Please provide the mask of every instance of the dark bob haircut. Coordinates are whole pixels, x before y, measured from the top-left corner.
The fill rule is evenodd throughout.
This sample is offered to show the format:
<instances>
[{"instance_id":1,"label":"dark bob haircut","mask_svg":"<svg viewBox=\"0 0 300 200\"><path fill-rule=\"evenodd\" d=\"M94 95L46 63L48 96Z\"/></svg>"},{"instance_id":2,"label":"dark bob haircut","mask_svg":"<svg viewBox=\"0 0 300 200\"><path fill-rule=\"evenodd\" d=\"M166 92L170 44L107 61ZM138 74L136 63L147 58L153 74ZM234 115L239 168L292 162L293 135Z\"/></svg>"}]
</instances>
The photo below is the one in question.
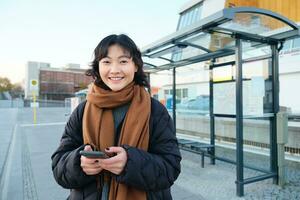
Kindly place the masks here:
<instances>
[{"instance_id":1,"label":"dark bob haircut","mask_svg":"<svg viewBox=\"0 0 300 200\"><path fill-rule=\"evenodd\" d=\"M126 51L130 54L130 56L137 67L137 72L135 72L134 78L134 82L139 85L145 87L149 89L150 87L146 76L143 70L143 62L141 57L141 53L137 46L136 45L133 40L126 35L122 34L118 35L114 34L106 37L98 44L94 51L94 59L91 63L90 65L91 69L88 69L85 74L88 76L92 76L94 80L94 82L97 86L108 90L110 89L102 80L99 73L99 61L104 58L107 57L109 47L116 44L120 46Z\"/></svg>"}]
</instances>

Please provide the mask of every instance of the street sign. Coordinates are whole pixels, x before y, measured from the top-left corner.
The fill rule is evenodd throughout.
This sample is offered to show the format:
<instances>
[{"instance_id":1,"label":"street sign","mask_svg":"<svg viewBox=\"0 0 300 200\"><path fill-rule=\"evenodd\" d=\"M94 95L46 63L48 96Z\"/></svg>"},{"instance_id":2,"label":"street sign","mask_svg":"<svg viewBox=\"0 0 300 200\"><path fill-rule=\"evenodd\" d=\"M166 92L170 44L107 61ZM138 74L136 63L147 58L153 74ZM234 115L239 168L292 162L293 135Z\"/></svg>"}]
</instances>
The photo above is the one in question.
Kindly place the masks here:
<instances>
[{"instance_id":1,"label":"street sign","mask_svg":"<svg viewBox=\"0 0 300 200\"><path fill-rule=\"evenodd\" d=\"M36 79L30 79L30 91L38 91L38 80Z\"/></svg>"},{"instance_id":2,"label":"street sign","mask_svg":"<svg viewBox=\"0 0 300 200\"><path fill-rule=\"evenodd\" d=\"M39 91L38 90L38 86L39 84L37 79L30 79L30 88L29 88L32 93L33 101L32 103L31 101L31 106L33 109L33 120L35 125L37 120L36 110L39 106L39 104L40 103L36 102L36 96L37 96Z\"/></svg>"}]
</instances>

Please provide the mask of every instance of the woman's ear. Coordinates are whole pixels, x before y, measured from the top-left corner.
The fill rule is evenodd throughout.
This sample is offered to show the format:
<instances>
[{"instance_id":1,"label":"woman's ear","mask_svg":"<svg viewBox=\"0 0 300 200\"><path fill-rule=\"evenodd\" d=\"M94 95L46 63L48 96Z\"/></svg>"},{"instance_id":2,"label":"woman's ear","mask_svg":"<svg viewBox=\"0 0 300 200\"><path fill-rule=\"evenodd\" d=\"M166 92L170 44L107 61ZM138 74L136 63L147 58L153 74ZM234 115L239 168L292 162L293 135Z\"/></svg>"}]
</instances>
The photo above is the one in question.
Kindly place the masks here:
<instances>
[{"instance_id":1,"label":"woman's ear","mask_svg":"<svg viewBox=\"0 0 300 200\"><path fill-rule=\"evenodd\" d=\"M135 64L135 72L139 71L138 70L138 68Z\"/></svg>"}]
</instances>

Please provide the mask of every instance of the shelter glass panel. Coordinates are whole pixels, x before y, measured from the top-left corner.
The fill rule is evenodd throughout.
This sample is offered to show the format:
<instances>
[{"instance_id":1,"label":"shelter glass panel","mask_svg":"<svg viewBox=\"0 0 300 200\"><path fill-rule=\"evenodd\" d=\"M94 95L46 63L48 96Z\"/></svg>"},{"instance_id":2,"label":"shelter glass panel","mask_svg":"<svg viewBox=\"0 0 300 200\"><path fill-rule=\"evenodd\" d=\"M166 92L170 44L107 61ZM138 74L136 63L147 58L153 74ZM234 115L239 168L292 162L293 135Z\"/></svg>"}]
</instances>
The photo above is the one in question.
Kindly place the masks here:
<instances>
[{"instance_id":1,"label":"shelter glass panel","mask_svg":"<svg viewBox=\"0 0 300 200\"><path fill-rule=\"evenodd\" d=\"M293 40L293 48L300 48L300 38L297 38Z\"/></svg>"},{"instance_id":2,"label":"shelter glass panel","mask_svg":"<svg viewBox=\"0 0 300 200\"><path fill-rule=\"evenodd\" d=\"M216 156L221 158L230 160L235 162L236 160L236 122L235 118L228 118L216 117L215 120L215 140L216 144L220 144L215 147L215 154Z\"/></svg>"},{"instance_id":3,"label":"shelter glass panel","mask_svg":"<svg viewBox=\"0 0 300 200\"><path fill-rule=\"evenodd\" d=\"M187 134L191 134L201 139L209 139L210 135L209 104L209 70L206 66L204 62L194 64L176 68L176 95L177 99L176 102L176 125L178 133Z\"/></svg>"},{"instance_id":4,"label":"shelter glass panel","mask_svg":"<svg viewBox=\"0 0 300 200\"><path fill-rule=\"evenodd\" d=\"M283 50L282 48L283 51L288 50L290 50L292 48L291 44L292 46L292 41L294 40L288 40L286 41L285 41L283 45Z\"/></svg>"},{"instance_id":5,"label":"shelter glass panel","mask_svg":"<svg viewBox=\"0 0 300 200\"><path fill-rule=\"evenodd\" d=\"M256 115L260 116L269 113L273 113L273 100L272 69L271 63L270 59L264 59L254 60L257 58L267 56L267 57L271 56L271 50L269 46L262 46L256 49L254 48L260 44L252 44L248 42L243 42L243 60L248 59L254 59L250 62L243 63L243 97L244 115Z\"/></svg>"},{"instance_id":6,"label":"shelter glass panel","mask_svg":"<svg viewBox=\"0 0 300 200\"><path fill-rule=\"evenodd\" d=\"M269 45L259 43L255 42L243 42L243 53L242 55L243 59L247 59L252 58L266 56L271 56L271 49Z\"/></svg>"},{"instance_id":7,"label":"shelter glass panel","mask_svg":"<svg viewBox=\"0 0 300 200\"><path fill-rule=\"evenodd\" d=\"M166 70L155 73L153 73L150 75L150 79L151 87L156 89L155 90L155 91L152 89L152 95L155 95L160 102L165 106L170 113L171 117L172 115L172 108L173 104L172 99L173 90L172 87L172 83L173 79L172 70Z\"/></svg>"},{"instance_id":8,"label":"shelter glass panel","mask_svg":"<svg viewBox=\"0 0 300 200\"><path fill-rule=\"evenodd\" d=\"M199 33L189 37L182 40L182 42L187 42L194 45L199 45L197 46L203 47L209 51L214 51L219 50L224 48L227 49L233 49L235 44L234 41L236 40L229 35L221 33L217 33L217 32L211 34L207 33L201 32ZM203 51L203 53L207 53L207 51Z\"/></svg>"},{"instance_id":9,"label":"shelter glass panel","mask_svg":"<svg viewBox=\"0 0 300 200\"><path fill-rule=\"evenodd\" d=\"M213 106L214 114L225 114L234 115L235 113L235 66L233 65L227 65L221 67L213 68Z\"/></svg>"},{"instance_id":10,"label":"shelter glass panel","mask_svg":"<svg viewBox=\"0 0 300 200\"><path fill-rule=\"evenodd\" d=\"M274 34L276 29L280 29L284 28L284 31L292 30L292 28L285 23L277 19L263 14L253 13L236 13L233 19L233 20L227 22L223 24L219 25L219 27L232 30L238 32L242 32L256 34L263 36L269 36Z\"/></svg>"},{"instance_id":11,"label":"shelter glass panel","mask_svg":"<svg viewBox=\"0 0 300 200\"><path fill-rule=\"evenodd\" d=\"M265 119L244 119L243 122L243 133L244 155L244 164L249 166L268 171L270 170L270 128L271 124L269 119ZM249 176L253 176L256 174L253 174ZM246 177L244 178L248 178L250 177Z\"/></svg>"},{"instance_id":12,"label":"shelter glass panel","mask_svg":"<svg viewBox=\"0 0 300 200\"><path fill-rule=\"evenodd\" d=\"M243 93L244 111L245 115L262 115L265 113L273 113L272 106L273 108L273 101L272 96L273 92L271 75L270 74L268 64L269 64L268 60L253 62L244 64L243 69L243 80L244 78L243 85L244 83L243 89Z\"/></svg>"},{"instance_id":13,"label":"shelter glass panel","mask_svg":"<svg viewBox=\"0 0 300 200\"><path fill-rule=\"evenodd\" d=\"M213 69L213 82L231 81L233 81L235 78L235 66L233 65L229 65L225 66L216 68Z\"/></svg>"}]
</instances>

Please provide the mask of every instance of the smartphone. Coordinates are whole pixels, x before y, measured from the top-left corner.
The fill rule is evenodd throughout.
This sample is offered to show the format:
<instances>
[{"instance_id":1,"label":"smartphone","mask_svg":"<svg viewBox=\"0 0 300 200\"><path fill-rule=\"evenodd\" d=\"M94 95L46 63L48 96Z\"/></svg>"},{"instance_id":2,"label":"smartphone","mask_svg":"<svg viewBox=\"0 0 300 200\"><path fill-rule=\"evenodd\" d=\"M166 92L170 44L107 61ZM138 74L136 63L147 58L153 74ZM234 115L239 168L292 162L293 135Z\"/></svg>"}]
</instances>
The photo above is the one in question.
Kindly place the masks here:
<instances>
[{"instance_id":1,"label":"smartphone","mask_svg":"<svg viewBox=\"0 0 300 200\"><path fill-rule=\"evenodd\" d=\"M82 150L78 153L80 153L80 155L90 158L101 158L101 159L105 158L109 158L109 156L103 152L101 151L86 151Z\"/></svg>"}]
</instances>

